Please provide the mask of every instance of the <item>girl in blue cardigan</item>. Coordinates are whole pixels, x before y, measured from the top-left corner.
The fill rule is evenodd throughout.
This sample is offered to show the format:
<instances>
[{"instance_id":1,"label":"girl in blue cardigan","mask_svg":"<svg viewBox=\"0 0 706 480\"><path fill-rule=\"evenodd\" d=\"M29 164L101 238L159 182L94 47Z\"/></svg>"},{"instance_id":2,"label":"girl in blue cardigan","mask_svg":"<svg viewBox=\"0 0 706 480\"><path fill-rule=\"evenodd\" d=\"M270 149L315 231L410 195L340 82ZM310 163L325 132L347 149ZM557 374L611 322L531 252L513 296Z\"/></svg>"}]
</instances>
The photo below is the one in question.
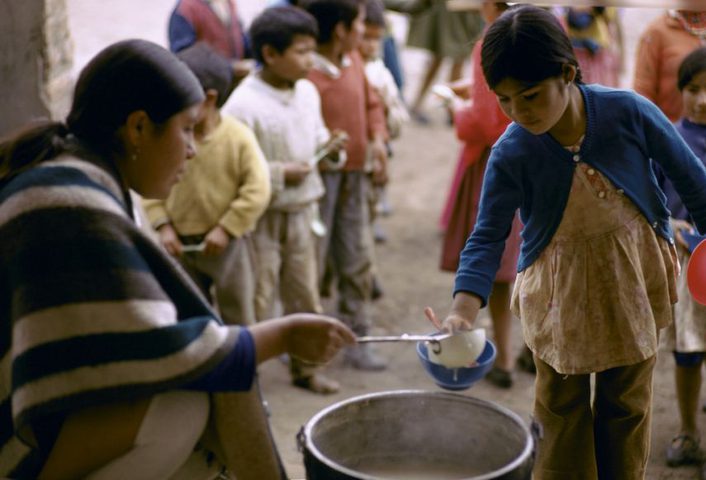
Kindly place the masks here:
<instances>
[{"instance_id":1,"label":"girl in blue cardigan","mask_svg":"<svg viewBox=\"0 0 706 480\"><path fill-rule=\"evenodd\" d=\"M452 331L471 328L479 310L486 303L515 212L519 207L524 230L511 308L521 318L525 342L533 352L537 368L534 415L540 437L534 479L643 479L649 451L652 376L660 330L671 323L678 267L664 194L660 191L650 164L658 162L680 195L700 231L706 231L706 170L661 111L636 93L583 84L570 41L555 16L541 8L526 6L507 11L487 30L481 55L484 77L512 123L492 149L485 175L476 227L461 254L451 311L442 324L428 308L429 319L441 328ZM591 375L595 382L592 403Z\"/></svg>"}]
</instances>

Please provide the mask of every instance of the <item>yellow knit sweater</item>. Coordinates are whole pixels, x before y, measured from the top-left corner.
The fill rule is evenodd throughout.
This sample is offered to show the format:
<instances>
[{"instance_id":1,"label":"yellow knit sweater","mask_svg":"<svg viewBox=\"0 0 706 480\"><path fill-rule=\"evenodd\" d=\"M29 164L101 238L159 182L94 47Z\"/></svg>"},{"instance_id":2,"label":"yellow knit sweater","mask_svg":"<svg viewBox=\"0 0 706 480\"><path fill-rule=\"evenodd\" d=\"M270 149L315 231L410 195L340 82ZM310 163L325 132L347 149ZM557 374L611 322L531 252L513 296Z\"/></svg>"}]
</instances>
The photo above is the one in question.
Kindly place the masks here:
<instances>
[{"instance_id":1,"label":"yellow knit sweater","mask_svg":"<svg viewBox=\"0 0 706 480\"><path fill-rule=\"evenodd\" d=\"M270 198L270 180L266 162L255 137L250 129L230 116L223 115L220 124L202 141L197 143L197 155L187 162L186 171L182 178L173 188L166 200L144 200L143 204L150 223L156 228L166 223L171 223L180 235L195 235L206 234L219 223L232 237L239 237L254 229L257 221L268 205Z\"/></svg>"}]
</instances>

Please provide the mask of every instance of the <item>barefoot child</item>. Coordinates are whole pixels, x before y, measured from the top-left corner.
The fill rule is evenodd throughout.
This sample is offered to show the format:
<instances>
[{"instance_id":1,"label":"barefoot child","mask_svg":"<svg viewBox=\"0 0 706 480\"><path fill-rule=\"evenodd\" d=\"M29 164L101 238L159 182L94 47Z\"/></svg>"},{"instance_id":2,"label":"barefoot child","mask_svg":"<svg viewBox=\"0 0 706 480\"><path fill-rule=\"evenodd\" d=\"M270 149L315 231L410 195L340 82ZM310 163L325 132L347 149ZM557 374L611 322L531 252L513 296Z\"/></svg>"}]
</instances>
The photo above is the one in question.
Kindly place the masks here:
<instances>
[{"instance_id":1,"label":"barefoot child","mask_svg":"<svg viewBox=\"0 0 706 480\"><path fill-rule=\"evenodd\" d=\"M321 312L317 278L316 238L312 231L312 222L324 189L317 166L311 163L321 147L330 147L331 136L323 121L319 95L314 85L305 78L311 67L316 44L317 26L314 17L295 7L275 7L266 10L252 22L250 32L255 56L262 64L262 68L245 79L235 92L225 108L253 130L264 153L270 173L273 195L267 210L258 222L253 238L258 269L255 298L256 317L259 322L273 317L277 297L281 300L284 312ZM339 383L325 376L316 368L304 364L296 359L289 359L292 384L320 394L330 394L339 391Z\"/></svg>"},{"instance_id":2,"label":"barefoot child","mask_svg":"<svg viewBox=\"0 0 706 480\"><path fill-rule=\"evenodd\" d=\"M316 85L321 97L322 113L327 127L331 130L341 129L349 135L349 141L345 149L347 161L339 170L323 168L321 172L326 192L320 203L321 214L328 231L320 243L319 256L320 280L330 258L334 275L337 279L338 300L337 315L360 336L366 336L372 325L371 301L372 291L372 243L369 237L369 215L367 201L370 186L365 166L368 147L374 160L373 180L380 183L385 182L387 157L385 144L387 133L382 102L367 81L362 60L356 49L364 31L365 5L363 0L312 0L304 3L305 9L317 19L319 34L313 68L307 77ZM373 351L369 344L361 344L345 352L348 365L361 370L383 370L387 362Z\"/></svg>"},{"instance_id":3,"label":"barefoot child","mask_svg":"<svg viewBox=\"0 0 706 480\"><path fill-rule=\"evenodd\" d=\"M484 75L505 113L514 121L492 149L485 176L477 224L461 255L451 310L442 327L449 330L470 328L488 297L516 209L520 209L523 224L522 245L512 302L513 310L521 319L526 343L533 352L537 366L534 417L540 435L534 479L599 478L643 479L649 450L652 379L659 331L672 322L672 305L676 300L676 258L668 211L650 164L657 161L672 181L700 230L706 232L706 170L658 107L632 92L584 85L569 39L554 15L540 8L529 6L509 10L490 26L485 36L481 56ZM596 376L592 402L591 375Z\"/></svg>"}]
</instances>

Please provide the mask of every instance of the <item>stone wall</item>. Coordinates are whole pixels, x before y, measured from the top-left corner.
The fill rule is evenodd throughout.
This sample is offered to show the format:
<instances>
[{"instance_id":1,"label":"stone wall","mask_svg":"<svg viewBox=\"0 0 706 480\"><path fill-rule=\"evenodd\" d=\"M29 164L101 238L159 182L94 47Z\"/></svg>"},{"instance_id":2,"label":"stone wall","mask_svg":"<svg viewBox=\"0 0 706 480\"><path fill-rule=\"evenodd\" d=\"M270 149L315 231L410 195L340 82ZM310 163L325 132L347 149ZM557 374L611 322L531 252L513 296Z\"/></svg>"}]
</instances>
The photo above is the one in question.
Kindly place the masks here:
<instances>
[{"instance_id":1,"label":"stone wall","mask_svg":"<svg viewBox=\"0 0 706 480\"><path fill-rule=\"evenodd\" d=\"M0 0L0 135L15 129L31 120L41 118L62 118L69 109L73 81L71 74L73 47L68 26L66 0Z\"/></svg>"}]
</instances>

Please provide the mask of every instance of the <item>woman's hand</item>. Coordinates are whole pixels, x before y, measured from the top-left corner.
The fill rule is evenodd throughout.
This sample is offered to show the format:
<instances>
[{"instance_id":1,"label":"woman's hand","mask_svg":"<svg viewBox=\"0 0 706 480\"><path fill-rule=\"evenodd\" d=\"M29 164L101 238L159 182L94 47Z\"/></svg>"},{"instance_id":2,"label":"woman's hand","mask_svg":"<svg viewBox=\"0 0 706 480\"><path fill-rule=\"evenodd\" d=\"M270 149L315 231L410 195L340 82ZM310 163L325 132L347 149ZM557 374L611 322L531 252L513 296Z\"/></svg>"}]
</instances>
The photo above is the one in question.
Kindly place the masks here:
<instances>
[{"instance_id":1,"label":"woman's hand","mask_svg":"<svg viewBox=\"0 0 706 480\"><path fill-rule=\"evenodd\" d=\"M283 317L266 320L248 327L253 336L255 342L258 364L270 358L286 353L298 359L311 363L322 364L330 361L343 346L356 344L356 337L352 330L335 318L318 314L304 313L298 313Z\"/></svg>"},{"instance_id":2,"label":"woman's hand","mask_svg":"<svg viewBox=\"0 0 706 480\"><path fill-rule=\"evenodd\" d=\"M286 316L290 323L286 340L286 351L293 357L311 363L319 364L326 363L332 359L343 346L356 344L356 336L353 331L337 319L323 315L302 313Z\"/></svg>"}]
</instances>

